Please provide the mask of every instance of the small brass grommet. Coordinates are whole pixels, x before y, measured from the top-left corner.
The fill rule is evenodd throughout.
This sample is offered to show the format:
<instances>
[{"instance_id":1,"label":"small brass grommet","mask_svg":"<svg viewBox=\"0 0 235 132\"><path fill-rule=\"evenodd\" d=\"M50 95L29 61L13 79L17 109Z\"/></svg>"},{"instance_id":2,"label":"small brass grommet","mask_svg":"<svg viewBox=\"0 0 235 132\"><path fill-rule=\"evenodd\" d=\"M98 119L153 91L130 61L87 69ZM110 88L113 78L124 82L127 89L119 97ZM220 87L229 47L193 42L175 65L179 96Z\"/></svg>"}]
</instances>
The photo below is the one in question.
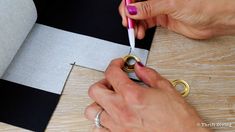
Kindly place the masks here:
<instances>
[{"instance_id":1,"label":"small brass grommet","mask_svg":"<svg viewBox=\"0 0 235 132\"><path fill-rule=\"evenodd\" d=\"M133 55L128 55L124 57L123 58L125 63L123 69L124 71L129 73L134 71L134 66L136 62L141 62L141 60L137 57ZM132 63L134 64L131 64Z\"/></svg>"},{"instance_id":2,"label":"small brass grommet","mask_svg":"<svg viewBox=\"0 0 235 132\"><path fill-rule=\"evenodd\" d=\"M188 95L190 91L190 87L186 81L182 80L174 80L173 82L172 80L172 85L175 87L180 84L182 84L184 87L184 89L181 93L182 96L184 97L188 96Z\"/></svg>"}]
</instances>

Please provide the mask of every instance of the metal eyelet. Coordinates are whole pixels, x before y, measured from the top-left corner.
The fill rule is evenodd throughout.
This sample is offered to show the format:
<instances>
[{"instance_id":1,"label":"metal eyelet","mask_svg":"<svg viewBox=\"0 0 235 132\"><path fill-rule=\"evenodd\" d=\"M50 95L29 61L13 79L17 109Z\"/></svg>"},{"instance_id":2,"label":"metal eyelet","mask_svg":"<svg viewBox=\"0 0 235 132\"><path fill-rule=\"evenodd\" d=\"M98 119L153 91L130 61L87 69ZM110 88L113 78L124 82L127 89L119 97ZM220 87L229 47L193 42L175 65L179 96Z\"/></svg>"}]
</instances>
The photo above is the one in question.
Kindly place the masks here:
<instances>
[{"instance_id":1,"label":"metal eyelet","mask_svg":"<svg viewBox=\"0 0 235 132\"><path fill-rule=\"evenodd\" d=\"M134 72L134 67L135 63L138 62L141 62L141 60L137 57L133 55L128 55L124 57L123 58L125 63L123 69L124 71L128 73L133 72ZM132 60L133 61L136 62L132 64L130 64Z\"/></svg>"},{"instance_id":2,"label":"metal eyelet","mask_svg":"<svg viewBox=\"0 0 235 132\"><path fill-rule=\"evenodd\" d=\"M175 87L180 84L183 84L184 88L184 89L181 93L182 96L184 97L188 96L188 95L190 91L190 87L186 81L182 80L174 80L173 82L172 80L172 85Z\"/></svg>"}]
</instances>

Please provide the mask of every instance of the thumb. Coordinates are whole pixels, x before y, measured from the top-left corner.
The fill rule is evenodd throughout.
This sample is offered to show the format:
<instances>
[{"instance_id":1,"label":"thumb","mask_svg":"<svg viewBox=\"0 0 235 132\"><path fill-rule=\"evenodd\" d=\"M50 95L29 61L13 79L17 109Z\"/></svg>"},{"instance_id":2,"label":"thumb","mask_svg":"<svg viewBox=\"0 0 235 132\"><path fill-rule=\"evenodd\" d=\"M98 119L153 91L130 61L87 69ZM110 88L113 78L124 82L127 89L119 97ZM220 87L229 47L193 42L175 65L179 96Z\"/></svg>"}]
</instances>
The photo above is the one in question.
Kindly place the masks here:
<instances>
[{"instance_id":1,"label":"thumb","mask_svg":"<svg viewBox=\"0 0 235 132\"><path fill-rule=\"evenodd\" d=\"M144 67L144 65L142 63L138 62L135 65L135 72L138 78L142 81L147 85L151 87L156 88L172 90L172 85L168 80L163 77L157 72L153 69L146 67Z\"/></svg>"},{"instance_id":2,"label":"thumb","mask_svg":"<svg viewBox=\"0 0 235 132\"><path fill-rule=\"evenodd\" d=\"M141 20L150 18L155 17L158 15L164 14L168 14L167 13L170 8L166 2L165 0L151 0L147 1L140 2L134 3L132 3L126 6L126 15L130 18L137 20Z\"/></svg>"}]
</instances>

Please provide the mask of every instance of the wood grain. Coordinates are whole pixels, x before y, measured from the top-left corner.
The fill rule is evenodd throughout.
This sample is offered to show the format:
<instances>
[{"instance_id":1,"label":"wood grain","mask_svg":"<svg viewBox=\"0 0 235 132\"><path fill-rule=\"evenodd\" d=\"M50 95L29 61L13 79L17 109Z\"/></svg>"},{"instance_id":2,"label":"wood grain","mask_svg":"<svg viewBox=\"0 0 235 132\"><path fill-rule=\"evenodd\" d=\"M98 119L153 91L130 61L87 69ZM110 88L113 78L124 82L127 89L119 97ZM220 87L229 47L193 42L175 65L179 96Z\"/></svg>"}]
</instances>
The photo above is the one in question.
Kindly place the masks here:
<instances>
[{"instance_id":1,"label":"wood grain","mask_svg":"<svg viewBox=\"0 0 235 132\"><path fill-rule=\"evenodd\" d=\"M191 87L190 95L185 99L196 108L199 113L207 123L228 122L233 123L231 129L230 127L222 128L213 128L217 132L228 132L235 131L235 36L230 36L215 38L208 40L193 40L159 27L154 38L147 65L156 70L169 80L182 79L186 80ZM86 120L83 113L87 105L88 105L93 101L88 97L87 93L89 86L95 82L103 78L103 74L104 73L84 68L75 66L72 71L65 88L59 104L48 126L47 130L48 132L61 131L67 131L88 132L92 130L93 126L93 122ZM0 125L0 131L12 131L16 132L27 131L19 128L2 123Z\"/></svg>"}]
</instances>

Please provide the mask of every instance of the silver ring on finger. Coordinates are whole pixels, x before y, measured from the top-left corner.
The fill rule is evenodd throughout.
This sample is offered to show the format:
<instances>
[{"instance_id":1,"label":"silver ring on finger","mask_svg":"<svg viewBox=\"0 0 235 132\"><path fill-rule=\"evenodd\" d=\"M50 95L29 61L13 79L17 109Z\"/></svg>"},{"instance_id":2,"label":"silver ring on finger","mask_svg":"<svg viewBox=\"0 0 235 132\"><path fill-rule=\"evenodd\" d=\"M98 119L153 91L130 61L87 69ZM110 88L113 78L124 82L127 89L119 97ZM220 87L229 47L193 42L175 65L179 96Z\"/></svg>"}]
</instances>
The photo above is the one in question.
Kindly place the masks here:
<instances>
[{"instance_id":1,"label":"silver ring on finger","mask_svg":"<svg viewBox=\"0 0 235 132\"><path fill-rule=\"evenodd\" d=\"M103 128L103 126L101 124L100 117L101 115L104 110L102 108L102 110L98 112L94 120L95 124L96 127L99 128Z\"/></svg>"}]
</instances>

